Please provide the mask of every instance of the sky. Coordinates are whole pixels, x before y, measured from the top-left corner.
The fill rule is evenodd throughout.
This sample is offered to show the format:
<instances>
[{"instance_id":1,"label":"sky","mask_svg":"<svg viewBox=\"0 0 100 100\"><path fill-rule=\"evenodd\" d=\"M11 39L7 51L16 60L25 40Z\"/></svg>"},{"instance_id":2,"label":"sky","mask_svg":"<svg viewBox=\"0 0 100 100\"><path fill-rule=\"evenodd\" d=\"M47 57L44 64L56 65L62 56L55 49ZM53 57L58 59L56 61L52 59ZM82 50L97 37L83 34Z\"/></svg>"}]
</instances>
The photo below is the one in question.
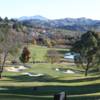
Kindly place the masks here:
<instances>
[{"instance_id":1,"label":"sky","mask_svg":"<svg viewBox=\"0 0 100 100\"><path fill-rule=\"evenodd\" d=\"M13 18L18 18L24 16L29 16L40 15L50 19L57 19L70 17L71 18L75 18L84 17L93 19L97 19L100 20L100 0L0 0L0 15L3 19L4 17Z\"/></svg>"}]
</instances>

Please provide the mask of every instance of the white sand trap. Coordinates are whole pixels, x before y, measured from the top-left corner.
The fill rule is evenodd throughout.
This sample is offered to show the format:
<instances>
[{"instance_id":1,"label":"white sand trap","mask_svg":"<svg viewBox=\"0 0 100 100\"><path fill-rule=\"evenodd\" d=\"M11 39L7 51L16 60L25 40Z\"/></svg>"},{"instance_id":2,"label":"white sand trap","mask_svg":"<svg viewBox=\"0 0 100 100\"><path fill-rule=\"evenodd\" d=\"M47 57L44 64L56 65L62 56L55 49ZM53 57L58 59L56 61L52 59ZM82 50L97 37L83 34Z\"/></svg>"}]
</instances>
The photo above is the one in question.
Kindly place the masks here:
<instances>
[{"instance_id":1,"label":"white sand trap","mask_svg":"<svg viewBox=\"0 0 100 100\"><path fill-rule=\"evenodd\" d=\"M61 72L70 74L74 74L75 72L71 70L66 70L64 71L58 68L57 68L54 70Z\"/></svg>"},{"instance_id":2,"label":"white sand trap","mask_svg":"<svg viewBox=\"0 0 100 100\"><path fill-rule=\"evenodd\" d=\"M59 68L54 69L57 71L60 71Z\"/></svg>"},{"instance_id":3,"label":"white sand trap","mask_svg":"<svg viewBox=\"0 0 100 100\"><path fill-rule=\"evenodd\" d=\"M19 69L18 69L14 67L7 67L6 66L5 71L12 72L19 72Z\"/></svg>"},{"instance_id":4,"label":"white sand trap","mask_svg":"<svg viewBox=\"0 0 100 100\"><path fill-rule=\"evenodd\" d=\"M7 67L6 66L5 71L12 72L19 72L28 68L24 67L25 66L18 66L17 68L15 67Z\"/></svg>"},{"instance_id":5,"label":"white sand trap","mask_svg":"<svg viewBox=\"0 0 100 100\"><path fill-rule=\"evenodd\" d=\"M74 74L75 72L71 70L66 70L68 71L64 71L63 73Z\"/></svg>"},{"instance_id":6,"label":"white sand trap","mask_svg":"<svg viewBox=\"0 0 100 100\"><path fill-rule=\"evenodd\" d=\"M19 66L18 69L21 70L27 69L27 68L23 66Z\"/></svg>"},{"instance_id":7,"label":"white sand trap","mask_svg":"<svg viewBox=\"0 0 100 100\"><path fill-rule=\"evenodd\" d=\"M24 75L32 76L36 77L43 76L43 74L35 74L28 72L22 73Z\"/></svg>"}]
</instances>

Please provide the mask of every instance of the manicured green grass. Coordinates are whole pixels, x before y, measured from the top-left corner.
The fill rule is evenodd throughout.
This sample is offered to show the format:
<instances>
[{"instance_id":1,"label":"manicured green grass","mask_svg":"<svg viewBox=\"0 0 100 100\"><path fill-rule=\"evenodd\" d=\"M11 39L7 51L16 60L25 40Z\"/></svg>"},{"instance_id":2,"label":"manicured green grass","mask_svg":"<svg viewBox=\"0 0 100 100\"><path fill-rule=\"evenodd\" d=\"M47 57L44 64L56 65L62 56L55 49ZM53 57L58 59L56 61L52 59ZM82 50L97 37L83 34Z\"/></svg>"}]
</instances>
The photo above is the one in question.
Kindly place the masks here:
<instances>
[{"instance_id":1,"label":"manicured green grass","mask_svg":"<svg viewBox=\"0 0 100 100\"><path fill-rule=\"evenodd\" d=\"M35 59L33 60L38 61L44 61L44 58L46 53L48 49L49 48L45 47L35 45L31 45L30 47L29 45L29 49L31 53L31 57L34 56L35 53Z\"/></svg>"},{"instance_id":2,"label":"manicured green grass","mask_svg":"<svg viewBox=\"0 0 100 100\"><path fill-rule=\"evenodd\" d=\"M73 74L65 74L61 72L56 71L55 68L59 68L61 67L66 69L70 67L74 67L75 70L77 68L74 66L66 66L66 64L59 64L41 63L37 63L33 64L28 64L33 68L27 69L22 72L5 72L3 73L3 77L0 81L0 86L8 88L8 90L0 90L0 97L3 97L0 100L18 100L26 98L24 99L27 100L52 100L55 93L58 93L65 90L68 95L69 100L84 100L84 99L88 100L96 100L90 98L99 98L100 90L100 85L99 87L100 80L98 75L96 76L92 76L84 77L84 75L82 74L77 74L79 73ZM24 72L28 72L39 73L44 74L44 76L36 77L31 77L27 75L22 75L23 72ZM36 90L34 90L34 86L35 87L39 88ZM7 99L3 96L6 95L7 95L8 98ZM12 95L12 96L10 95L11 93ZM81 98L85 98L83 99Z\"/></svg>"},{"instance_id":3,"label":"manicured green grass","mask_svg":"<svg viewBox=\"0 0 100 100\"><path fill-rule=\"evenodd\" d=\"M53 100L53 95L60 92L65 91L68 96L68 100L98 100L99 97L100 99L100 75L98 74L94 76L92 74L88 74L90 75L86 77L85 78L83 73L67 74L66 74L62 72L56 71L56 68L69 69L77 70L77 67L75 66L69 66L68 64L64 63L58 63L54 64L46 63L37 63L31 64L33 63L28 63L27 65L32 67L21 72L5 72L3 73L3 77L4 78L0 79L0 88L8 88L4 90L1 89L0 92L0 100ZM31 53L36 53L36 56L35 61L44 61L44 57L46 53L49 48L37 46L29 46ZM43 76L35 77L21 74L26 72L29 72L37 74L43 74ZM58 50L63 56L66 51L68 50L64 49L55 49ZM37 87L37 90L34 89L34 87Z\"/></svg>"},{"instance_id":4,"label":"manicured green grass","mask_svg":"<svg viewBox=\"0 0 100 100\"><path fill-rule=\"evenodd\" d=\"M33 45L29 45L28 47L31 53L31 57L34 56L35 53L35 59L33 60L38 61L45 61L45 56L47 52L47 50L51 49L55 49L56 50L61 54L64 56L64 55L68 50L68 49L54 48L48 48L45 46L41 46ZM31 60L32 60L32 59L31 58Z\"/></svg>"}]
</instances>

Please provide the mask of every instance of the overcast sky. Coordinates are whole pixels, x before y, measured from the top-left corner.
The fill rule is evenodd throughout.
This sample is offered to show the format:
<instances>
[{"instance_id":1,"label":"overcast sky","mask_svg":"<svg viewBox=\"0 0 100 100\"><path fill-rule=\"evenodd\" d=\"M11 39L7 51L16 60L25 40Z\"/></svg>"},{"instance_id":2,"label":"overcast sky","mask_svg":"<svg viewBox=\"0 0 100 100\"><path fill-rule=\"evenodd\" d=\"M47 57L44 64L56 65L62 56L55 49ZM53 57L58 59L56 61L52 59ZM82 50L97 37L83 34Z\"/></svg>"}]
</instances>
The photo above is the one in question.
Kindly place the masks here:
<instances>
[{"instance_id":1,"label":"overcast sky","mask_svg":"<svg viewBox=\"0 0 100 100\"><path fill-rule=\"evenodd\" d=\"M17 18L23 16L28 16L41 15L50 19L56 19L68 17L74 18L85 17L95 19L99 19L100 21L100 0L0 0L0 16L4 18L4 17L8 16L6 17L13 18Z\"/></svg>"}]
</instances>

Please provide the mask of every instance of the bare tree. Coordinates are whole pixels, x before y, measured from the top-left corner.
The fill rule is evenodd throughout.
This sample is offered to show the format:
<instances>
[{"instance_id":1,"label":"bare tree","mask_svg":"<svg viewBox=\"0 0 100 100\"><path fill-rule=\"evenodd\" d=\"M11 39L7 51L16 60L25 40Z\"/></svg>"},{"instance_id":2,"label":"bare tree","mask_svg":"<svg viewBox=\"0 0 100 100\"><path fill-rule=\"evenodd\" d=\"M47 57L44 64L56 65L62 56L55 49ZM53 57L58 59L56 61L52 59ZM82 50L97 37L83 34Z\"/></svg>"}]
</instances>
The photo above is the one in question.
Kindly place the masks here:
<instances>
[{"instance_id":1,"label":"bare tree","mask_svg":"<svg viewBox=\"0 0 100 100\"><path fill-rule=\"evenodd\" d=\"M53 64L53 63L58 62L59 62L60 59L60 55L59 54L56 50L52 49L50 50L48 50L46 56L47 60Z\"/></svg>"},{"instance_id":2,"label":"bare tree","mask_svg":"<svg viewBox=\"0 0 100 100\"><path fill-rule=\"evenodd\" d=\"M17 33L13 30L11 28L10 29L8 25L5 25L5 27L1 29L0 36L0 53L2 53L2 60L0 68L0 79L2 76L2 74L6 60L7 57L9 53L12 54L13 54L19 50L17 49L21 46L22 42L22 38L21 35Z\"/></svg>"}]
</instances>

